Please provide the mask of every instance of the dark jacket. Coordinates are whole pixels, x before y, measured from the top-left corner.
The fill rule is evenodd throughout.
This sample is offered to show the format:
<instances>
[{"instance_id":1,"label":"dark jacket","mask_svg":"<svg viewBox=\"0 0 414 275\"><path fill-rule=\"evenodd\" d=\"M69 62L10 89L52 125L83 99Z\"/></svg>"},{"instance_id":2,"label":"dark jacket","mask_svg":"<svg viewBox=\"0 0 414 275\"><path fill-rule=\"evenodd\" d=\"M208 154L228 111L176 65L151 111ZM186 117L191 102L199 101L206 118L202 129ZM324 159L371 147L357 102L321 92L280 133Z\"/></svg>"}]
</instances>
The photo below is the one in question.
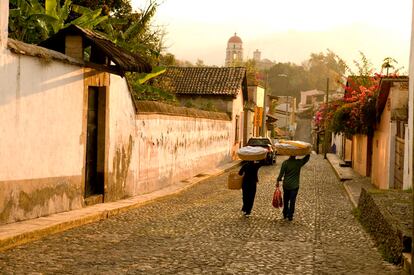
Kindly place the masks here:
<instances>
[{"instance_id":1,"label":"dark jacket","mask_svg":"<svg viewBox=\"0 0 414 275\"><path fill-rule=\"evenodd\" d=\"M243 182L249 183L247 182L256 183L258 182L258 171L259 169L262 165L262 163L256 163L252 161L249 161L243 165L239 171L239 175L244 175L243 180Z\"/></svg>"},{"instance_id":2,"label":"dark jacket","mask_svg":"<svg viewBox=\"0 0 414 275\"><path fill-rule=\"evenodd\" d=\"M310 158L310 155L306 155L304 158L300 159L290 158L284 161L281 166L280 173L277 179L278 182L282 180L283 177L283 188L289 190L295 189L299 187L299 183L301 167L307 163Z\"/></svg>"}]
</instances>

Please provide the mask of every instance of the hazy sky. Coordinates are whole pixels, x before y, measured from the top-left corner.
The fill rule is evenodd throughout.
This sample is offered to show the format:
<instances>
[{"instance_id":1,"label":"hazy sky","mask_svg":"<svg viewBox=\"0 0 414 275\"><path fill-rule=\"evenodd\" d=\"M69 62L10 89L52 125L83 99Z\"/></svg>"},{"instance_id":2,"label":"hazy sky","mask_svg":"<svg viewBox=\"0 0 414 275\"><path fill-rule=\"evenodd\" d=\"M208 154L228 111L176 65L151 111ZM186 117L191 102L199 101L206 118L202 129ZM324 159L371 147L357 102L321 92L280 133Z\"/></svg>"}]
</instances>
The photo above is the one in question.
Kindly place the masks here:
<instances>
[{"instance_id":1,"label":"hazy sky","mask_svg":"<svg viewBox=\"0 0 414 275\"><path fill-rule=\"evenodd\" d=\"M195 62L200 58L207 65L224 65L225 53L228 40L236 31L243 41L244 58L252 58L254 50L259 49L262 53L262 57L278 62L293 62L298 64L309 58L311 52L325 52L328 48L336 53L351 65L353 60L358 60L361 50L376 67L380 66L382 60L389 56L394 58L399 62L398 66L404 66L404 71L408 71L408 66L411 26L412 0L349 0L345 1L331 0L212 0L205 1L195 0L159 0L161 4L156 15L155 23L165 26L167 31L166 44L168 51L174 54L177 59ZM133 6L138 8L144 0L132 0Z\"/></svg>"}]
</instances>

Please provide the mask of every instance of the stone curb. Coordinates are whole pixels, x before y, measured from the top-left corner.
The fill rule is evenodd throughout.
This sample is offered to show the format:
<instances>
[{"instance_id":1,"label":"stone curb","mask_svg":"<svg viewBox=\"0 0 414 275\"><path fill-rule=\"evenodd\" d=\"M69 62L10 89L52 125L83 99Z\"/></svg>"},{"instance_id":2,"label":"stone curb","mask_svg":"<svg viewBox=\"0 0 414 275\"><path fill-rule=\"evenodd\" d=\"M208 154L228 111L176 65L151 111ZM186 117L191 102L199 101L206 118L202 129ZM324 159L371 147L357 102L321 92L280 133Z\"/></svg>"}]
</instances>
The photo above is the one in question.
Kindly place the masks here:
<instances>
[{"instance_id":1,"label":"stone curb","mask_svg":"<svg viewBox=\"0 0 414 275\"><path fill-rule=\"evenodd\" d=\"M176 194L188 189L198 183L211 177L217 176L222 174L236 166L240 165L241 161L234 161L220 167L198 175L169 187L151 193L113 202L99 204L75 210L15 223L8 224L0 226L0 252L32 241L37 240L46 236L84 225L90 223L100 221L146 204L160 198Z\"/></svg>"},{"instance_id":2,"label":"stone curb","mask_svg":"<svg viewBox=\"0 0 414 275\"><path fill-rule=\"evenodd\" d=\"M353 195L350 188L347 184L344 184L343 187L344 187L347 194L354 208L357 208L358 206L358 204Z\"/></svg>"},{"instance_id":3,"label":"stone curb","mask_svg":"<svg viewBox=\"0 0 414 275\"><path fill-rule=\"evenodd\" d=\"M327 159L328 161L331 165L335 173L340 181L344 181L353 179L354 177L352 168L348 167L341 167L339 158L334 154L327 153Z\"/></svg>"},{"instance_id":4,"label":"stone curb","mask_svg":"<svg viewBox=\"0 0 414 275\"><path fill-rule=\"evenodd\" d=\"M352 180L352 173L349 171L345 170L340 167L338 158L333 154L327 154L327 160L330 164L336 175L338 179L342 182L349 180ZM357 202L348 184L344 183L343 186L348 196L350 201L354 208L358 206Z\"/></svg>"}]
</instances>

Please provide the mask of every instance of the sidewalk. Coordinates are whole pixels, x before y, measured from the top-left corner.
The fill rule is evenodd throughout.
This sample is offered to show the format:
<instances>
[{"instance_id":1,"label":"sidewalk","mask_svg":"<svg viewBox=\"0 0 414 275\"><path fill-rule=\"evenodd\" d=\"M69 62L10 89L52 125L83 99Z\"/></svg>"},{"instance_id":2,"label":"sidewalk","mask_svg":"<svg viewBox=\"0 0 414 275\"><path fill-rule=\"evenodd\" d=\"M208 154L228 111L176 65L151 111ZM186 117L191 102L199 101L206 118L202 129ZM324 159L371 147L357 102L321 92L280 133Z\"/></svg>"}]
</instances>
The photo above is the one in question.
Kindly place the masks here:
<instances>
[{"instance_id":1,"label":"sidewalk","mask_svg":"<svg viewBox=\"0 0 414 275\"><path fill-rule=\"evenodd\" d=\"M102 220L150 202L156 199L170 195L176 194L185 190L197 183L211 177L217 176L238 165L240 165L240 161L234 161L220 167L206 171L191 178L177 183L172 186L151 193L113 202L99 204L72 211L64 212L47 216L20 222L3 225L0 226L0 251L4 250L32 241L39 239L48 235L56 233L86 224Z\"/></svg>"},{"instance_id":2,"label":"sidewalk","mask_svg":"<svg viewBox=\"0 0 414 275\"><path fill-rule=\"evenodd\" d=\"M351 167L341 167L340 165L341 161L337 155L328 153L327 155L327 159L331 165L337 176L340 181L343 182L343 185L348 195L350 200L354 207L357 207L362 186L366 189L373 189L377 188L369 182L366 177L363 177L354 172Z\"/></svg>"}]
</instances>

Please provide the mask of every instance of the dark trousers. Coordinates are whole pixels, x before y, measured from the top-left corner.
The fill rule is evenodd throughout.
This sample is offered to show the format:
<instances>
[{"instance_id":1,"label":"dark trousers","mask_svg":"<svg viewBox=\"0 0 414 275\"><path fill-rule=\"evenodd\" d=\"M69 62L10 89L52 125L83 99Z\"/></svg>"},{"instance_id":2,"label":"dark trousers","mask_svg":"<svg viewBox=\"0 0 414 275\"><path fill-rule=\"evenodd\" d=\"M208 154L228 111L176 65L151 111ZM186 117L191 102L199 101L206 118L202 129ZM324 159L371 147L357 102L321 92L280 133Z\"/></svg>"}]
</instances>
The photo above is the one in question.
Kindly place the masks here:
<instances>
[{"instance_id":1,"label":"dark trousers","mask_svg":"<svg viewBox=\"0 0 414 275\"><path fill-rule=\"evenodd\" d=\"M295 209L295 205L296 199L298 192L299 188L297 188L295 189L288 190L286 189L283 190L283 205L284 203L283 212L283 217L286 218L292 219Z\"/></svg>"},{"instance_id":2,"label":"dark trousers","mask_svg":"<svg viewBox=\"0 0 414 275\"><path fill-rule=\"evenodd\" d=\"M252 182L246 183L248 182L243 182L242 187L242 196L243 202L242 211L246 213L246 214L250 214L252 209L255 197L256 191L256 183L250 183Z\"/></svg>"}]
</instances>

